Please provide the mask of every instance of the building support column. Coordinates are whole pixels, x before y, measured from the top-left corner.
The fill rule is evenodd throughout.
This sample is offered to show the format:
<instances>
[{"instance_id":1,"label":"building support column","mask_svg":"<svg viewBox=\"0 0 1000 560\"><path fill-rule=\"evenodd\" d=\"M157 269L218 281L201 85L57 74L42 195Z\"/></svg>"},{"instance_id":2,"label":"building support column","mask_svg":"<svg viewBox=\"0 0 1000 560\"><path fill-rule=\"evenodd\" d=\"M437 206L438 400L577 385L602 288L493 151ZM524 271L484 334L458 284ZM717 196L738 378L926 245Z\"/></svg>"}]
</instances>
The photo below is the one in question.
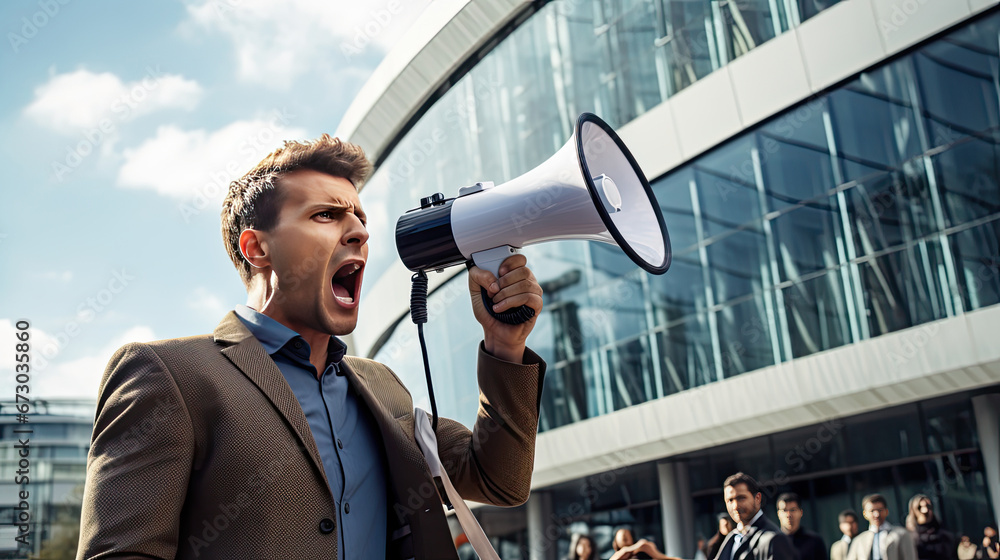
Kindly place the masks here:
<instances>
[{"instance_id":1,"label":"building support column","mask_svg":"<svg viewBox=\"0 0 1000 560\"><path fill-rule=\"evenodd\" d=\"M557 560L557 540L561 530L553 523L551 493L547 491L532 491L526 504L527 514L529 560Z\"/></svg>"},{"instance_id":2,"label":"building support column","mask_svg":"<svg viewBox=\"0 0 1000 560\"><path fill-rule=\"evenodd\" d=\"M686 462L666 462L657 464L664 540L662 550L666 555L681 558L689 558L693 556L695 545L693 535L693 507L689 483L688 466Z\"/></svg>"},{"instance_id":3,"label":"building support column","mask_svg":"<svg viewBox=\"0 0 1000 560\"><path fill-rule=\"evenodd\" d=\"M985 478L995 517L994 522L995 526L1000 523L1000 394L988 394L973 397L972 401L977 428L979 443L985 469Z\"/></svg>"}]
</instances>

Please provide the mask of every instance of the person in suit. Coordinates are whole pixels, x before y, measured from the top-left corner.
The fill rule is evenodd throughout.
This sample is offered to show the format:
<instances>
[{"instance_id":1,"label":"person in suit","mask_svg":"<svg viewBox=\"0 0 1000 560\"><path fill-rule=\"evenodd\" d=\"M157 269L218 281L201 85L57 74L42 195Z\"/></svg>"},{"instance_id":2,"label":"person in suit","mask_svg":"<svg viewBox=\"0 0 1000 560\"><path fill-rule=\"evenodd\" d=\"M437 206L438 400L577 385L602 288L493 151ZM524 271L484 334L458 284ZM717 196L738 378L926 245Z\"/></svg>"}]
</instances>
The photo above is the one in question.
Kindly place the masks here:
<instances>
[{"instance_id":1,"label":"person in suit","mask_svg":"<svg viewBox=\"0 0 1000 560\"><path fill-rule=\"evenodd\" d=\"M797 560L797 554L789 538L781 532L780 528L764 516L762 507L763 497L759 483L749 475L739 472L727 478L724 483L724 500L729 514L737 523L736 528L727 536L714 560Z\"/></svg>"},{"instance_id":2,"label":"person in suit","mask_svg":"<svg viewBox=\"0 0 1000 560\"><path fill-rule=\"evenodd\" d=\"M312 142L288 142L231 185L221 213L225 247L247 290L247 303L226 314L213 334L125 346L114 354L102 379L88 461L77 558L218 559L240 558L351 559L391 558L457 559L438 489L415 438L414 409L409 391L389 368L374 361L345 355L346 346L338 337L354 331L368 250L367 220L357 193L373 169L360 147L324 135ZM529 495L544 362L524 345L535 321L511 327L494 320L481 305L480 287L486 288L498 311L524 304L540 312L542 291L522 256L512 256L501 265L499 278L474 266L467 274L475 315L485 331L478 350L479 409L473 429L441 417L436 432L438 452L446 473L463 498L503 506L521 505Z\"/></svg>"},{"instance_id":3,"label":"person in suit","mask_svg":"<svg viewBox=\"0 0 1000 560\"><path fill-rule=\"evenodd\" d=\"M830 552L830 560L846 560L851 545L859 532L858 519L857 513L854 510L848 509L841 512L838 516L839 528L842 534L842 538L833 543Z\"/></svg>"},{"instance_id":4,"label":"person in suit","mask_svg":"<svg viewBox=\"0 0 1000 560\"><path fill-rule=\"evenodd\" d=\"M796 494L791 492L780 494L777 500L777 510L780 525L783 533L789 537L798 553L800 560L827 560L827 552L825 543L819 535L807 530L801 526L801 520L803 516L800 497Z\"/></svg>"},{"instance_id":5,"label":"person in suit","mask_svg":"<svg viewBox=\"0 0 1000 560\"><path fill-rule=\"evenodd\" d=\"M917 560L916 549L912 534L903 527L895 527L888 522L889 509L886 498L879 494L870 494L862 499L863 517L870 522L869 530L859 534L851 545L847 560Z\"/></svg>"}]
</instances>

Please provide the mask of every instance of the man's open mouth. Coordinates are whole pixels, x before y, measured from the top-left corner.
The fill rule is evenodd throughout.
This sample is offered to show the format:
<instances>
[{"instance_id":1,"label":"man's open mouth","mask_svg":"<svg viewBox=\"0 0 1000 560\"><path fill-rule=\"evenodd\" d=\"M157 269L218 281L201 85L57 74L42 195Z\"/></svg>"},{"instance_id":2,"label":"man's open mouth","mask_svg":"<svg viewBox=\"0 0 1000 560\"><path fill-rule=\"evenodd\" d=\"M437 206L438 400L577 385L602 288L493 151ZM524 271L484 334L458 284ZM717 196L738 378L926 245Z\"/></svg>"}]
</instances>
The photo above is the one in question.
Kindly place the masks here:
<instances>
[{"instance_id":1,"label":"man's open mouth","mask_svg":"<svg viewBox=\"0 0 1000 560\"><path fill-rule=\"evenodd\" d=\"M331 282L334 295L338 302L349 306L354 304L360 287L362 265L356 262L352 262L342 266L334 275Z\"/></svg>"}]
</instances>

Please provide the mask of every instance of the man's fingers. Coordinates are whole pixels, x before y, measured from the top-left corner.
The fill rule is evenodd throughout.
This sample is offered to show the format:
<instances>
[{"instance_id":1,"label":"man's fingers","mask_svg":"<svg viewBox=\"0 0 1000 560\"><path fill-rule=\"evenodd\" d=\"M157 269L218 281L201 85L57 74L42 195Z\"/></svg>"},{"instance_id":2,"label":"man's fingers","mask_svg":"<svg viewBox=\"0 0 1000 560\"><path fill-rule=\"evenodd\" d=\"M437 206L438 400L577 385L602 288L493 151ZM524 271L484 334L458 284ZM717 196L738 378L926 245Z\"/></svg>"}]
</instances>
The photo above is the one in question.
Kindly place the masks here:
<instances>
[{"instance_id":1,"label":"man's fingers","mask_svg":"<svg viewBox=\"0 0 1000 560\"><path fill-rule=\"evenodd\" d=\"M481 287L486 288L491 297L500 289L496 279L491 272L475 267L471 267L468 272L470 280Z\"/></svg>"},{"instance_id":2,"label":"man's fingers","mask_svg":"<svg viewBox=\"0 0 1000 560\"><path fill-rule=\"evenodd\" d=\"M523 305L527 305L538 311L542 305L542 289L537 283L529 280L523 280L502 289L492 297L495 305L494 310L498 312Z\"/></svg>"},{"instance_id":3,"label":"man's fingers","mask_svg":"<svg viewBox=\"0 0 1000 560\"><path fill-rule=\"evenodd\" d=\"M525 267L527 263L527 259L524 255L517 253L505 259L499 268L499 276L502 277L517 268Z\"/></svg>"}]
</instances>

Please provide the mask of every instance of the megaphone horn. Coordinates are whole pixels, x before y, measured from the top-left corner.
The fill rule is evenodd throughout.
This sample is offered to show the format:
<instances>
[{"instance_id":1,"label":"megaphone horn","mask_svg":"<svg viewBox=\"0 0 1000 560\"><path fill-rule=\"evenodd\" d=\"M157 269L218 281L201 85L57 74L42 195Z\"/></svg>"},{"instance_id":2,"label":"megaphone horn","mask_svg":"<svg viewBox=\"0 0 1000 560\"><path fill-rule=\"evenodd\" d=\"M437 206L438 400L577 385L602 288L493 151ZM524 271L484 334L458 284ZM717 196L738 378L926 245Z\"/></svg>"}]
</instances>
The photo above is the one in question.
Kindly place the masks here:
<instances>
[{"instance_id":1,"label":"megaphone horn","mask_svg":"<svg viewBox=\"0 0 1000 560\"><path fill-rule=\"evenodd\" d=\"M670 267L671 253L669 238L659 206L648 182L632 155L611 127L592 113L583 113L578 119L571 139L550 158L529 172L500 185L484 182L460 189L457 197L448 199L441 192L421 199L420 207L407 212L396 223L397 250L404 265L415 272L441 269L470 261L497 276L500 264L521 247L548 241L574 239L598 241L619 246L638 266L653 274L663 274ZM523 322L532 317L523 310L494 314L497 319L512 324ZM483 289L486 310L493 314L492 303Z\"/></svg>"}]
</instances>

